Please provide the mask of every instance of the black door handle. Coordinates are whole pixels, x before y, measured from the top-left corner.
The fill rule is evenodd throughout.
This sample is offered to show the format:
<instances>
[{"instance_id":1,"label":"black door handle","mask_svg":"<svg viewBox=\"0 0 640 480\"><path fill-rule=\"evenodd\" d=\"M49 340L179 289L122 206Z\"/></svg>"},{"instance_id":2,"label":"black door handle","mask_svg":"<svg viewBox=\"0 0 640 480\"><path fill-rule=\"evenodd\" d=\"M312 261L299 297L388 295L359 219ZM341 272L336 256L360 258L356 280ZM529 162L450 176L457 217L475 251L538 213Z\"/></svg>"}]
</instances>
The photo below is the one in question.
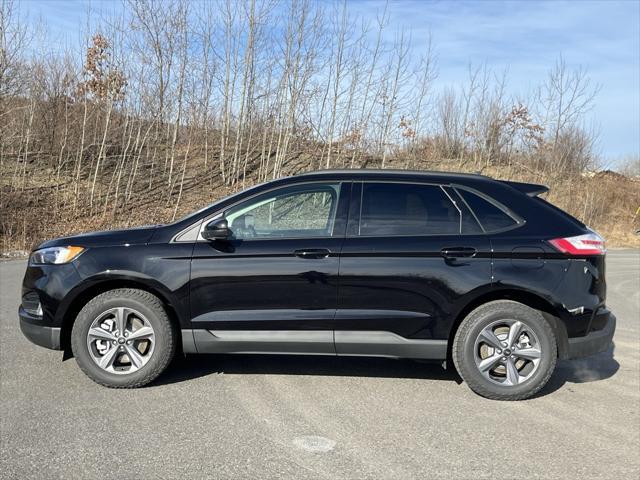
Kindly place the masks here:
<instances>
[{"instance_id":1,"label":"black door handle","mask_svg":"<svg viewBox=\"0 0 640 480\"><path fill-rule=\"evenodd\" d=\"M474 257L477 252L476 248L470 247L446 247L441 250L441 255L445 258L465 258Z\"/></svg>"},{"instance_id":2,"label":"black door handle","mask_svg":"<svg viewBox=\"0 0 640 480\"><path fill-rule=\"evenodd\" d=\"M329 256L331 252L329 249L302 249L294 251L295 255L301 258L308 259L318 259L325 258Z\"/></svg>"}]
</instances>

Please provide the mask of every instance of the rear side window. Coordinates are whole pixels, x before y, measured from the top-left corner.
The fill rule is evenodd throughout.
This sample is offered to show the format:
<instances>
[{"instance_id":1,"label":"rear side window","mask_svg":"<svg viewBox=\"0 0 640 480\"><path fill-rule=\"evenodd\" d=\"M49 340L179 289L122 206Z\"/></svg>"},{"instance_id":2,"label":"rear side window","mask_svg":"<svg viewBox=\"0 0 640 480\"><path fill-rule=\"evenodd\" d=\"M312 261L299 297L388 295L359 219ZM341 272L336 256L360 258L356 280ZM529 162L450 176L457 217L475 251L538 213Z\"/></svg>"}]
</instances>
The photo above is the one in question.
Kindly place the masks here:
<instances>
[{"instance_id":1,"label":"rear side window","mask_svg":"<svg viewBox=\"0 0 640 480\"><path fill-rule=\"evenodd\" d=\"M457 191L474 213L486 232L490 232L509 228L515 226L518 222L503 210L486 199L476 194L464 189L456 189Z\"/></svg>"},{"instance_id":2,"label":"rear side window","mask_svg":"<svg viewBox=\"0 0 640 480\"><path fill-rule=\"evenodd\" d=\"M440 186L393 183L363 183L359 235L370 236L460 234L467 222L463 217L463 211L454 203Z\"/></svg>"}]
</instances>

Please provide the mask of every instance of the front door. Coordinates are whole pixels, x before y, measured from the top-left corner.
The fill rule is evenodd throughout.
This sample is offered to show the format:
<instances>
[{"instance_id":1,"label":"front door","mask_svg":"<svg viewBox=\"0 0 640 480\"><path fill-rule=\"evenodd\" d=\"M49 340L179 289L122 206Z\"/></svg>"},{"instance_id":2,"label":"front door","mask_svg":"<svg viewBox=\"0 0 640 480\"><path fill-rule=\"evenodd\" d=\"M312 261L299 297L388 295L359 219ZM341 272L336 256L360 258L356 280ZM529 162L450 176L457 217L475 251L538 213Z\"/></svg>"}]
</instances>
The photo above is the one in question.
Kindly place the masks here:
<instances>
[{"instance_id":1,"label":"front door","mask_svg":"<svg viewBox=\"0 0 640 480\"><path fill-rule=\"evenodd\" d=\"M353 187L349 227L341 254L339 296L335 325L335 341L337 354L424 358L445 358L449 333L454 314L475 289L484 288L491 283L490 241L453 189L438 185L413 183L365 182Z\"/></svg>"},{"instance_id":2,"label":"front door","mask_svg":"<svg viewBox=\"0 0 640 480\"><path fill-rule=\"evenodd\" d=\"M336 182L309 182L275 189L244 201L217 215L225 217L234 236L228 241L198 241L195 245L192 262L190 303L195 342L199 352L271 353L304 353L335 354L332 329L337 303L337 284L339 265L339 252L344 239L348 202L351 184Z\"/></svg>"}]
</instances>

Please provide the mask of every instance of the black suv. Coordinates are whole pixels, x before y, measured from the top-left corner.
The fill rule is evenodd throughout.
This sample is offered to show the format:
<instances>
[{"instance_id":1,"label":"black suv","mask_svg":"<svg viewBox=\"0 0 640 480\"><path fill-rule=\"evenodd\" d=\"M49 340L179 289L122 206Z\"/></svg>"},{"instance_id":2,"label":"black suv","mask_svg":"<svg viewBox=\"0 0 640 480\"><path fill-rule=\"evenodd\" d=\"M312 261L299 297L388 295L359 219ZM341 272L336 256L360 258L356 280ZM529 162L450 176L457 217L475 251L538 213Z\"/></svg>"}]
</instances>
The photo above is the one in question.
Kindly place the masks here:
<instances>
[{"instance_id":1,"label":"black suv","mask_svg":"<svg viewBox=\"0 0 640 480\"><path fill-rule=\"evenodd\" d=\"M184 353L268 353L364 356L441 360L454 366L473 391L490 398L512 400L530 397L547 383L559 358L573 358L608 350L615 328L615 318L605 306L605 249L603 239L576 219L536 196L547 191L545 186L496 180L480 175L380 170L345 170L308 173L259 185L224 199L174 223L120 231L90 233L46 242L32 252L25 276L19 313L22 332L36 344L73 353L81 369L96 382L109 387L139 387L152 381L167 367L178 348Z\"/></svg>"}]
</instances>

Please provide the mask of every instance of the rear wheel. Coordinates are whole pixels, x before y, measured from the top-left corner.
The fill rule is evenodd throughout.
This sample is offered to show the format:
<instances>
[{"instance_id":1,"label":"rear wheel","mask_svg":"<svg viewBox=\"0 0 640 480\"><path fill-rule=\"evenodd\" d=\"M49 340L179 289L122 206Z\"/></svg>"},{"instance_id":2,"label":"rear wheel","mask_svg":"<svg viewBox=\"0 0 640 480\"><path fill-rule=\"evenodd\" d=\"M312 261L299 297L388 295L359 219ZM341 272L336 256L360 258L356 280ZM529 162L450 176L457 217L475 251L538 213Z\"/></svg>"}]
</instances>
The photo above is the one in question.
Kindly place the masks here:
<instances>
[{"instance_id":1,"label":"rear wheel","mask_svg":"<svg viewBox=\"0 0 640 480\"><path fill-rule=\"evenodd\" d=\"M554 371L557 358L556 340L552 328L540 312L520 303L507 300L500 300L487 303L475 309L463 320L457 332L453 343L452 356L458 372L473 391L487 398L503 400L519 400L531 397L545 385Z\"/></svg>"},{"instance_id":2,"label":"rear wheel","mask_svg":"<svg viewBox=\"0 0 640 480\"><path fill-rule=\"evenodd\" d=\"M174 329L159 299L148 292L135 289L118 289L109 291L97 296L86 304L77 317L72 330L72 349L78 364L85 374L98 383L112 388L132 388L142 386L152 381L164 371L174 355L176 344L176 337Z\"/></svg>"}]
</instances>

